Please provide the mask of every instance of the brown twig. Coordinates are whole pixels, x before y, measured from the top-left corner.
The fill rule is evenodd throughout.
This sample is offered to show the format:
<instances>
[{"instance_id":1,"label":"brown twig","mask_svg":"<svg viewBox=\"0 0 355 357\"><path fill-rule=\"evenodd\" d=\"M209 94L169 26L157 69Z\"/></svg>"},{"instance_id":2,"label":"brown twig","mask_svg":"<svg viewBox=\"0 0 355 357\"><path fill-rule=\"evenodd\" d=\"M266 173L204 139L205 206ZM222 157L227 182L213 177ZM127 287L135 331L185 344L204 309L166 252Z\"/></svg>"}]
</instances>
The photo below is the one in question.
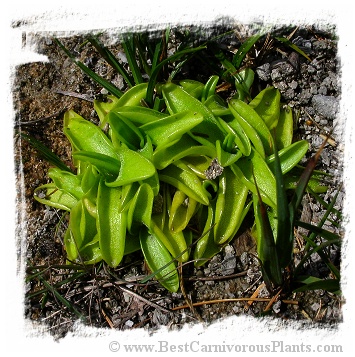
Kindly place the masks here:
<instances>
[{"instance_id":1,"label":"brown twig","mask_svg":"<svg viewBox=\"0 0 355 357\"><path fill-rule=\"evenodd\" d=\"M243 272L232 274L223 276L219 276L201 277L188 277L184 278L184 280L195 281L215 281L226 280L244 276L247 275L247 271L243 271Z\"/></svg>"},{"instance_id":2,"label":"brown twig","mask_svg":"<svg viewBox=\"0 0 355 357\"><path fill-rule=\"evenodd\" d=\"M199 306L213 304L219 303L234 302L248 301L259 302L268 302L272 299L268 298L256 298L246 297L244 298L236 298L218 299L206 301L196 302L192 304L194 307ZM298 305L298 301L292 300L288 300L284 299L286 300L281 300L284 304ZM171 309L172 311L189 308L189 306L187 305L183 305L181 306L177 306Z\"/></svg>"},{"instance_id":3,"label":"brown twig","mask_svg":"<svg viewBox=\"0 0 355 357\"><path fill-rule=\"evenodd\" d=\"M23 121L16 122L15 125L16 128L36 124L40 122L46 121L52 119L52 118L56 118L62 115L67 109L68 108L64 108L48 116L32 120L23 122Z\"/></svg>"},{"instance_id":4,"label":"brown twig","mask_svg":"<svg viewBox=\"0 0 355 357\"><path fill-rule=\"evenodd\" d=\"M146 303L147 304L157 309L158 309L167 313L171 313L171 310L168 309L153 302L152 302L136 293L129 289L120 285L117 286L123 291Z\"/></svg>"},{"instance_id":5,"label":"brown twig","mask_svg":"<svg viewBox=\"0 0 355 357\"><path fill-rule=\"evenodd\" d=\"M101 312L109 326L113 329L114 327L114 325L110 318L108 317L103 308L101 308Z\"/></svg>"},{"instance_id":6,"label":"brown twig","mask_svg":"<svg viewBox=\"0 0 355 357\"><path fill-rule=\"evenodd\" d=\"M280 290L272 297L270 301L267 305L264 310L264 312L268 311L274 303L278 298L281 293L282 289L278 289Z\"/></svg>"},{"instance_id":7,"label":"brown twig","mask_svg":"<svg viewBox=\"0 0 355 357\"><path fill-rule=\"evenodd\" d=\"M259 285L253 293L250 300L249 299L245 305L245 306L244 310L247 311L255 300L254 299L258 296L261 289L265 287L265 283L263 283Z\"/></svg>"},{"instance_id":8,"label":"brown twig","mask_svg":"<svg viewBox=\"0 0 355 357\"><path fill-rule=\"evenodd\" d=\"M57 94L61 94L67 96L69 96L84 100L89 102L93 102L93 97L87 94L82 94L74 92L58 90L56 90L55 93Z\"/></svg>"}]
</instances>

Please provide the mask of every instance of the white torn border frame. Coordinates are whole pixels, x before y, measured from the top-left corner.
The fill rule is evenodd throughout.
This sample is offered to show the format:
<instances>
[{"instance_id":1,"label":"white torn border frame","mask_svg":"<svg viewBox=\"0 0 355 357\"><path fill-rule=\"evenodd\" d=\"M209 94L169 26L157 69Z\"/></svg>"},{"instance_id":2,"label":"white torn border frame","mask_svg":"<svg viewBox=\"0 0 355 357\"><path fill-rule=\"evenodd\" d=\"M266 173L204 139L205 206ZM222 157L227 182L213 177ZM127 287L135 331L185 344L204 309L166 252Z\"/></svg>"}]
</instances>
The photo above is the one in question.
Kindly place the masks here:
<instances>
[{"instance_id":1,"label":"white torn border frame","mask_svg":"<svg viewBox=\"0 0 355 357\"><path fill-rule=\"evenodd\" d=\"M1 94L3 116L0 143L1 160L5 168L1 183L3 202L0 215L4 231L1 238L6 247L2 247L2 281L1 306L3 310L1 326L3 341L0 348L4 351L22 352L26 357L45 353L52 356L62 356L70 351L71 355L86 354L110 355L120 345L120 353L125 353L123 344L146 344L164 348L163 352L170 353L176 346L176 352L194 353L203 351L201 346L214 344L220 345L221 351L227 353L232 345L245 345L246 351L258 353L257 345L269 346L277 342L285 345L341 345L344 352L353 351L351 336L354 317L353 278L355 249L352 237L355 218L353 207L355 181L352 177L352 170L355 166L352 141L355 128L352 106L354 102L353 76L355 69L352 65L354 44L352 10L346 5L336 4L332 1L310 1L298 0L294 2L278 1L255 1L247 3L227 0L215 2L179 1L109 1L91 3L80 1L26 1L12 0L2 10L1 17L2 37ZM124 331L99 330L78 325L75 334L70 334L58 343L23 318L23 300L22 271L18 272L15 230L15 195L13 153L13 106L11 94L11 76L16 65L33 61L46 61L46 57L33 53L29 41L23 46L23 35L35 32L53 32L67 34L103 29L153 29L162 28L167 24L198 24L207 26L223 19L248 24L258 23L266 26L271 24L336 25L339 39L339 54L341 66L341 99L339 117L343 124L345 136L344 179L346 194L345 210L346 234L343 250L342 275L342 289L346 303L343 308L344 320L335 331L307 326L301 323L281 321L267 318L257 319L244 316L226 318L207 327L198 324L185 327L178 332L169 332L164 328L150 336L146 330ZM236 355L233 347L230 353Z\"/></svg>"}]
</instances>

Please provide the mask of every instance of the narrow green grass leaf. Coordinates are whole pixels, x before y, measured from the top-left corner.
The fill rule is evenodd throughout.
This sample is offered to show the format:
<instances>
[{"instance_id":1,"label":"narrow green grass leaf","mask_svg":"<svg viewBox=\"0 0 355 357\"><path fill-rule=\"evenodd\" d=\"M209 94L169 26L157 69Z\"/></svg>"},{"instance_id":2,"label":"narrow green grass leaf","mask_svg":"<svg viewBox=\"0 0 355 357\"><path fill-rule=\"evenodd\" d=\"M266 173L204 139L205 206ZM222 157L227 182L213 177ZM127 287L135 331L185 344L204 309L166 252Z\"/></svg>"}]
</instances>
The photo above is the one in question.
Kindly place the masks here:
<instances>
[{"instance_id":1,"label":"narrow green grass leaf","mask_svg":"<svg viewBox=\"0 0 355 357\"><path fill-rule=\"evenodd\" d=\"M336 245L340 245L340 239L338 234L332 232L314 225L305 222L299 221L295 221L295 225L303 228L308 230L314 234L318 235L328 240L330 240L334 241Z\"/></svg>"},{"instance_id":2,"label":"narrow green grass leaf","mask_svg":"<svg viewBox=\"0 0 355 357\"><path fill-rule=\"evenodd\" d=\"M129 87L133 87L134 85L134 81L131 75L127 72L123 66L108 48L103 45L96 37L93 36L88 38L89 41L106 61L108 64L120 74L121 74L124 79Z\"/></svg>"},{"instance_id":3,"label":"narrow green grass leaf","mask_svg":"<svg viewBox=\"0 0 355 357\"><path fill-rule=\"evenodd\" d=\"M342 219L342 215L340 211L339 210L334 208L334 204L330 203L331 204L326 203L319 195L310 188L308 186L308 191L323 207L328 210L329 209L332 214L336 215L336 217L340 220ZM338 192L340 192L341 186L338 188ZM330 205L332 205L332 206L331 208ZM329 218L328 220L330 221Z\"/></svg>"},{"instance_id":4,"label":"narrow green grass leaf","mask_svg":"<svg viewBox=\"0 0 355 357\"><path fill-rule=\"evenodd\" d=\"M58 39L54 39L57 44L66 54L80 69L94 81L96 82L104 88L113 95L119 98L121 97L123 93L114 85L110 82L104 79L89 68L81 62L74 57L71 53Z\"/></svg>"},{"instance_id":5,"label":"narrow green grass leaf","mask_svg":"<svg viewBox=\"0 0 355 357\"><path fill-rule=\"evenodd\" d=\"M328 140L326 139L316 153L309 161L301 175L295 190L291 201L289 205L292 223L294 221L294 217L296 213L298 208L301 203L303 196L316 165L322 151Z\"/></svg>"},{"instance_id":6,"label":"narrow green grass leaf","mask_svg":"<svg viewBox=\"0 0 355 357\"><path fill-rule=\"evenodd\" d=\"M154 49L154 53L152 57L152 71L154 71L157 65L163 60L164 60L167 55L167 44L169 40L170 33L170 29L168 28L167 28L160 41L155 45Z\"/></svg>"},{"instance_id":7,"label":"narrow green grass leaf","mask_svg":"<svg viewBox=\"0 0 355 357\"><path fill-rule=\"evenodd\" d=\"M87 270L83 272L79 272L74 274L70 277L52 285L55 288L59 288L62 286L75 281L79 279L87 274ZM38 277L43 279L43 274L52 268L55 269L55 268L54 264L53 266L49 267L38 272L26 278L26 281L30 282L34 279ZM48 293L48 289L47 288L43 288L35 291L26 295L27 298L30 299L42 294ZM82 270L84 269L82 265L72 266L74 265L68 265L63 267L59 266L55 267L58 269L78 269ZM66 268L69 267L71 268Z\"/></svg>"},{"instance_id":8,"label":"narrow green grass leaf","mask_svg":"<svg viewBox=\"0 0 355 357\"><path fill-rule=\"evenodd\" d=\"M232 63L236 68L240 67L245 57L250 50L253 46L259 39L261 36L261 34L256 34L247 39L240 47L237 52L233 57Z\"/></svg>"},{"instance_id":9,"label":"narrow green grass leaf","mask_svg":"<svg viewBox=\"0 0 355 357\"><path fill-rule=\"evenodd\" d=\"M285 44L303 56L308 60L311 61L311 60L308 55L297 46L290 41L289 39L282 37L275 37L277 40Z\"/></svg>"},{"instance_id":10,"label":"narrow green grass leaf","mask_svg":"<svg viewBox=\"0 0 355 357\"><path fill-rule=\"evenodd\" d=\"M261 262L264 281L268 286L269 282L279 287L282 283L282 277L277 248L267 212L266 206L262 200L256 181L254 174L253 174L257 195L253 194L255 218L257 227L258 241L258 256Z\"/></svg>"},{"instance_id":11,"label":"narrow green grass leaf","mask_svg":"<svg viewBox=\"0 0 355 357\"><path fill-rule=\"evenodd\" d=\"M142 68L143 72L150 76L151 72L151 65L149 64L148 63L149 47L147 46L146 39L141 36L137 35L139 36L134 36L134 43L137 50L137 52L139 60L140 67Z\"/></svg>"},{"instance_id":12,"label":"narrow green grass leaf","mask_svg":"<svg viewBox=\"0 0 355 357\"><path fill-rule=\"evenodd\" d=\"M309 276L304 279L298 280L295 281L304 285L300 287L293 290L293 293L302 292L312 290L323 290L338 294L340 293L340 280L338 279L320 279L315 277Z\"/></svg>"},{"instance_id":13,"label":"narrow green grass leaf","mask_svg":"<svg viewBox=\"0 0 355 357\"><path fill-rule=\"evenodd\" d=\"M307 237L304 237L307 242L311 245L313 249L309 249L308 251L301 260L297 266L294 272L294 276L298 276L299 272L303 267L306 260L313 254L317 253L325 264L326 264L332 273L339 279L340 279L340 273L339 269L334 266L334 265L327 256L325 252L323 250L333 244L339 244L339 239L331 240L326 241L318 245Z\"/></svg>"},{"instance_id":14,"label":"narrow green grass leaf","mask_svg":"<svg viewBox=\"0 0 355 357\"><path fill-rule=\"evenodd\" d=\"M80 319L84 318L83 314L80 312L66 299L51 285L43 278L39 278L40 280L43 284L48 290L50 292L55 296L55 298L59 300L68 310L72 312Z\"/></svg>"},{"instance_id":15,"label":"narrow green grass leaf","mask_svg":"<svg viewBox=\"0 0 355 357\"><path fill-rule=\"evenodd\" d=\"M192 54L205 48L207 47L205 46L200 46L195 48L191 48L177 52L173 55L162 61L158 64L156 66L152 72L148 85L147 93L145 101L150 106L148 107L153 107L153 98L154 90L158 76L163 67L170 62L174 62L179 59L183 56L185 55Z\"/></svg>"},{"instance_id":16,"label":"narrow green grass leaf","mask_svg":"<svg viewBox=\"0 0 355 357\"><path fill-rule=\"evenodd\" d=\"M124 41L122 42L122 46L125 52L130 69L131 69L135 84L139 84L144 82L140 69L137 62L136 55L136 49L134 41L134 34L128 34L124 36Z\"/></svg>"},{"instance_id":17,"label":"narrow green grass leaf","mask_svg":"<svg viewBox=\"0 0 355 357\"><path fill-rule=\"evenodd\" d=\"M332 199L332 200L326 211L317 226L320 228L322 227L330 214L333 207L336 201L337 197L339 193L339 190L338 190ZM313 231L309 238L312 242L316 237L317 233L314 232L316 232L314 228ZM305 248L306 252L309 247L309 244L307 243Z\"/></svg>"},{"instance_id":18,"label":"narrow green grass leaf","mask_svg":"<svg viewBox=\"0 0 355 357\"><path fill-rule=\"evenodd\" d=\"M65 165L63 161L47 147L42 143L33 137L33 136L20 132L20 136L32 145L43 158L50 163L60 169L65 171L72 172L72 171L69 167Z\"/></svg>"},{"instance_id":19,"label":"narrow green grass leaf","mask_svg":"<svg viewBox=\"0 0 355 357\"><path fill-rule=\"evenodd\" d=\"M281 268L285 268L289 263L291 261L293 252L293 242L294 240L293 227L291 223L290 211L289 209L284 180L278 151L274 143L274 170L276 182L277 204L277 226L276 247L277 253Z\"/></svg>"}]
</instances>

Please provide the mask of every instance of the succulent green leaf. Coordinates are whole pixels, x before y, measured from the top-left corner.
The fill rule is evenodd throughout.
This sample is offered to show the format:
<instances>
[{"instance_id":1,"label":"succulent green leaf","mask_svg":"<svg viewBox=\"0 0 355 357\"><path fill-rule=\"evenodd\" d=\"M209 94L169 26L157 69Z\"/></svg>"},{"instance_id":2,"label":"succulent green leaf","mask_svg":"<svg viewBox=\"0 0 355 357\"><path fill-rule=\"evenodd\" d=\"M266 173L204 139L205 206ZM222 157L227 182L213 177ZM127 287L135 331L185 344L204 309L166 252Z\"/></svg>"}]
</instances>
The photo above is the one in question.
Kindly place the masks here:
<instances>
[{"instance_id":1,"label":"succulent green leaf","mask_svg":"<svg viewBox=\"0 0 355 357\"><path fill-rule=\"evenodd\" d=\"M238 72L236 72L232 75L235 79L235 85L237 92L234 98L242 100L249 100L250 96L250 90L252 85L254 81L255 74L253 70L250 68L246 68Z\"/></svg>"},{"instance_id":2,"label":"succulent green leaf","mask_svg":"<svg viewBox=\"0 0 355 357\"><path fill-rule=\"evenodd\" d=\"M146 183L142 183L139 187L129 205L128 213L127 218L127 229L131 232L134 222L146 225L144 226L150 227L153 205L154 195L151 186Z\"/></svg>"},{"instance_id":3,"label":"succulent green leaf","mask_svg":"<svg viewBox=\"0 0 355 357\"><path fill-rule=\"evenodd\" d=\"M48 171L48 175L53 181L57 188L62 190L70 194L79 200L83 195L84 193L81 186L81 177L78 176L70 172L56 168L50 168Z\"/></svg>"},{"instance_id":4,"label":"succulent green leaf","mask_svg":"<svg viewBox=\"0 0 355 357\"><path fill-rule=\"evenodd\" d=\"M119 108L125 106L141 106L142 101L145 97L147 92L148 83L140 83L131 88L122 95L119 99L116 104L112 109L114 111Z\"/></svg>"},{"instance_id":5,"label":"succulent green leaf","mask_svg":"<svg viewBox=\"0 0 355 357\"><path fill-rule=\"evenodd\" d=\"M158 147L161 145L165 145L170 142L181 138L183 134L184 134L195 127L203 121L203 117L200 113L196 112L188 111L184 111L158 120L157 121L142 125L140 128L143 132L151 138L153 144Z\"/></svg>"},{"instance_id":6,"label":"succulent green leaf","mask_svg":"<svg viewBox=\"0 0 355 357\"><path fill-rule=\"evenodd\" d=\"M166 117L170 114L162 113L156 110L144 107L139 106L135 106L125 105L127 106L117 107L111 111L119 116L129 120L133 123L138 127L141 125L150 123Z\"/></svg>"},{"instance_id":7,"label":"succulent green leaf","mask_svg":"<svg viewBox=\"0 0 355 357\"><path fill-rule=\"evenodd\" d=\"M216 150L214 146L207 145L201 145L189 135L185 134L179 139L171 142L164 145L159 145L155 150L153 156L153 163L159 171L163 169L172 163L188 156L199 155L206 155L212 157L216 157Z\"/></svg>"},{"instance_id":8,"label":"succulent green leaf","mask_svg":"<svg viewBox=\"0 0 355 357\"><path fill-rule=\"evenodd\" d=\"M267 154L272 154L273 150L272 145L272 136L266 124L263 120L253 108L246 103L238 99L234 99L229 102L229 106L234 116L238 121L260 155L264 156L264 152ZM260 146L261 142L263 147Z\"/></svg>"},{"instance_id":9,"label":"succulent green leaf","mask_svg":"<svg viewBox=\"0 0 355 357\"><path fill-rule=\"evenodd\" d=\"M224 169L222 174L219 179L219 189L217 195L214 232L214 239L217 244L222 244L234 237L242 222L243 215L243 211L246 201L248 193L248 189L243 183L232 171L229 167Z\"/></svg>"},{"instance_id":10,"label":"succulent green leaf","mask_svg":"<svg viewBox=\"0 0 355 357\"><path fill-rule=\"evenodd\" d=\"M192 198L188 197L184 192L177 190L174 195L169 212L169 227L170 231L175 232L180 232L184 230L187 226L195 212L198 205L197 201Z\"/></svg>"},{"instance_id":11,"label":"succulent green leaf","mask_svg":"<svg viewBox=\"0 0 355 357\"><path fill-rule=\"evenodd\" d=\"M201 134L205 137L212 143L215 143L217 139L223 141L224 133L217 120L209 109L197 99L193 97L185 91L179 86L170 82L163 85L162 91L166 104L170 114L176 114L187 110L199 113L203 116L203 121L192 130L196 135Z\"/></svg>"},{"instance_id":12,"label":"succulent green leaf","mask_svg":"<svg viewBox=\"0 0 355 357\"><path fill-rule=\"evenodd\" d=\"M188 93L193 97L199 100L201 99L201 96L205 86L203 83L195 80L188 79L184 79L184 80L179 81L179 85Z\"/></svg>"},{"instance_id":13,"label":"succulent green leaf","mask_svg":"<svg viewBox=\"0 0 355 357\"><path fill-rule=\"evenodd\" d=\"M269 167L261 156L256 150L252 149L251 154L248 158L244 158L240 159L235 163L230 166L237 177L249 188L249 190L255 194L257 194L256 184L258 187L258 189L262 198L263 202L272 207L276 208L277 195L276 192L276 180L274 175ZM255 175L255 181L253 180Z\"/></svg>"},{"instance_id":14,"label":"succulent green leaf","mask_svg":"<svg viewBox=\"0 0 355 357\"><path fill-rule=\"evenodd\" d=\"M78 200L78 199L69 193L63 190L57 188L57 187L53 182L48 184L42 185L38 187L34 190L34 196L35 200L41 203L55 208L64 210L69 211L74 207Z\"/></svg>"},{"instance_id":15,"label":"succulent green leaf","mask_svg":"<svg viewBox=\"0 0 355 357\"><path fill-rule=\"evenodd\" d=\"M155 235L150 233L145 229L141 230L140 238L141 248L145 259L153 275L160 283L163 286L168 290L172 292L177 292L179 288L179 279L177 271L172 257L169 252Z\"/></svg>"},{"instance_id":16,"label":"succulent green leaf","mask_svg":"<svg viewBox=\"0 0 355 357\"><path fill-rule=\"evenodd\" d=\"M203 90L201 100L202 104L203 103L211 96L215 94L216 87L219 80L219 76L215 75L212 75L206 83Z\"/></svg>"},{"instance_id":17,"label":"succulent green leaf","mask_svg":"<svg viewBox=\"0 0 355 357\"><path fill-rule=\"evenodd\" d=\"M122 142L126 145L132 150L137 150L141 149L144 145L144 138L140 130L129 120L117 113L112 111L108 115L108 121L112 130L114 135Z\"/></svg>"},{"instance_id":18,"label":"succulent green leaf","mask_svg":"<svg viewBox=\"0 0 355 357\"><path fill-rule=\"evenodd\" d=\"M111 142L105 134L99 127L78 115L74 111L70 110L65 113L64 118L64 132L67 137L73 146L77 150L88 151L109 156L113 158L117 159L117 154Z\"/></svg>"},{"instance_id":19,"label":"succulent green leaf","mask_svg":"<svg viewBox=\"0 0 355 357\"><path fill-rule=\"evenodd\" d=\"M224 100L218 95L216 94L212 94L214 95L209 96L204 103L204 104L213 114L216 118L219 117L230 116L231 112Z\"/></svg>"},{"instance_id":20,"label":"succulent green leaf","mask_svg":"<svg viewBox=\"0 0 355 357\"><path fill-rule=\"evenodd\" d=\"M101 180L98 188L97 205L97 228L101 253L103 258L108 265L112 267L117 267L121 261L124 254L126 234L127 212L122 210L122 187L108 187L103 180Z\"/></svg>"},{"instance_id":21,"label":"succulent green leaf","mask_svg":"<svg viewBox=\"0 0 355 357\"><path fill-rule=\"evenodd\" d=\"M85 162L89 163L95 167L100 173L109 179L119 174L120 168L120 162L117 157L115 158L102 154L89 151L79 151L73 153L72 156L75 159Z\"/></svg>"},{"instance_id":22,"label":"succulent green leaf","mask_svg":"<svg viewBox=\"0 0 355 357\"><path fill-rule=\"evenodd\" d=\"M282 105L280 109L280 114L278 122L276 129L276 136L275 141L278 149L280 150L290 145L291 145L293 138L293 116L292 109L288 106Z\"/></svg>"},{"instance_id":23,"label":"succulent green leaf","mask_svg":"<svg viewBox=\"0 0 355 357\"><path fill-rule=\"evenodd\" d=\"M280 114L280 99L281 95L279 90L273 87L267 87L258 94L249 104L258 114L264 121L269 129L270 130L277 126Z\"/></svg>"},{"instance_id":24,"label":"succulent green leaf","mask_svg":"<svg viewBox=\"0 0 355 357\"><path fill-rule=\"evenodd\" d=\"M151 161L146 158L138 152L132 150L122 145L120 149L117 153L120 163L120 169L118 175L114 181L106 181L106 185L110 187L116 187L125 185L130 183L139 181L144 180L153 176L156 172L155 166L153 165Z\"/></svg>"},{"instance_id":25,"label":"succulent green leaf","mask_svg":"<svg viewBox=\"0 0 355 357\"><path fill-rule=\"evenodd\" d=\"M214 240L213 228L213 224L215 212L215 201L212 201L209 206L201 206L201 208L197 214L198 216L199 225L201 226L201 230L202 234L197 240L194 252L194 263L196 267L201 266L206 263L206 262L209 257L206 257L205 252L208 246L212 245L213 246L217 246Z\"/></svg>"},{"instance_id":26,"label":"succulent green leaf","mask_svg":"<svg viewBox=\"0 0 355 357\"><path fill-rule=\"evenodd\" d=\"M111 95L106 96L106 101L103 101L95 99L94 102L94 109L96 112L100 120L100 127L103 128L107 122L107 115L115 106L116 108L119 99L115 96Z\"/></svg>"},{"instance_id":27,"label":"succulent green leaf","mask_svg":"<svg viewBox=\"0 0 355 357\"><path fill-rule=\"evenodd\" d=\"M288 172L300 162L304 157L309 148L309 143L305 140L300 140L282 149L278 153L281 167L282 175ZM268 156L265 160L266 162L274 173L275 173L274 165L275 161L275 154Z\"/></svg>"},{"instance_id":28,"label":"succulent green leaf","mask_svg":"<svg viewBox=\"0 0 355 357\"><path fill-rule=\"evenodd\" d=\"M170 165L164 169L160 171L159 176L161 181L168 183L185 193L188 196L205 205L209 205L209 199L206 190L204 189L200 180L196 174L184 164L180 161Z\"/></svg>"}]
</instances>

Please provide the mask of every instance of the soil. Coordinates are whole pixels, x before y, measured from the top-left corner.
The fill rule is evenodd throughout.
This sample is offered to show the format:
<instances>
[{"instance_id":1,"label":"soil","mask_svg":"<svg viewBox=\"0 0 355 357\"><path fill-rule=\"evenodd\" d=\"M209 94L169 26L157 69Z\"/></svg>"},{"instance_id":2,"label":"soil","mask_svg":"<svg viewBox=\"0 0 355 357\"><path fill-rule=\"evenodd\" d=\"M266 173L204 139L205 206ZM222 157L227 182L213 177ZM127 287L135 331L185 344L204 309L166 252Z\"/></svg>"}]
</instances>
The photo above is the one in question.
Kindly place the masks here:
<instances>
[{"instance_id":1,"label":"soil","mask_svg":"<svg viewBox=\"0 0 355 357\"><path fill-rule=\"evenodd\" d=\"M128 329L141 328L154 331L163 325L176 330L188 323L210 323L228 316L244 314L257 317L268 314L280 319L310 321L324 325L336 325L342 321L342 297L322 290L288 294L277 300L266 313L267 302L251 302L234 300L251 296L258 290L258 298L271 298L262 281L254 243L247 227L243 227L238 236L204 267L196 269L189 265L183 268L184 290L178 293L169 293L157 284L141 285L136 282L148 272L140 253L127 256L118 269L110 269L104 264L98 264L83 271L65 268L65 254L62 241L68 218L60 211L40 204L33 199L34 188L49 181L46 172L50 166L19 133L27 133L44 143L70 167L70 146L62 132L63 113L70 108L93 122L98 120L91 104L94 97L102 93L102 88L90 80L63 53L51 38L39 33L26 33L23 41L35 41L38 52L47 56L50 61L25 64L17 67L13 88L14 107L16 112L14 141L18 199L18 220L19 262L25 265L27 276L42 272L26 282L25 318L53 335L57 340L73 329L76 320L81 319L84 324L100 328ZM293 108L295 114L296 136L309 140L310 150L307 159L317 150L327 133L332 132L333 145L327 145L321 156L318 168L333 175L331 188L322 198L329 203L342 179L342 126L336 114L340 96L340 65L337 53L336 29L331 27L326 29L298 28L290 40L309 56L310 60L275 39L276 36L289 36L293 29L282 27L273 29L270 37L264 36L260 42L259 56L248 59L256 73L255 81L258 91L270 84L280 89L283 101ZM62 39L64 44L91 68L125 91L123 81L79 35ZM303 202L302 219L317 224L325 212L311 196L306 195ZM183 69L181 76L206 81L210 74L196 62L190 61ZM322 262L314 254L306 265L307 273L324 278L330 274ZM253 30L241 27L222 44L232 52L240 46L239 37ZM335 266L340 266L341 252L335 245L330 251ZM108 37L112 52L123 55L119 44ZM210 36L223 30L219 27L204 30L204 36ZM299 231L295 249L301 252L304 243ZM342 235L341 224L338 230L327 221L324 227ZM335 208L342 210L343 190L336 200ZM215 302L192 307L188 304L210 300ZM71 303L67 306L55 292ZM56 289L47 289L44 280ZM198 29L190 27L192 33Z\"/></svg>"}]
</instances>

